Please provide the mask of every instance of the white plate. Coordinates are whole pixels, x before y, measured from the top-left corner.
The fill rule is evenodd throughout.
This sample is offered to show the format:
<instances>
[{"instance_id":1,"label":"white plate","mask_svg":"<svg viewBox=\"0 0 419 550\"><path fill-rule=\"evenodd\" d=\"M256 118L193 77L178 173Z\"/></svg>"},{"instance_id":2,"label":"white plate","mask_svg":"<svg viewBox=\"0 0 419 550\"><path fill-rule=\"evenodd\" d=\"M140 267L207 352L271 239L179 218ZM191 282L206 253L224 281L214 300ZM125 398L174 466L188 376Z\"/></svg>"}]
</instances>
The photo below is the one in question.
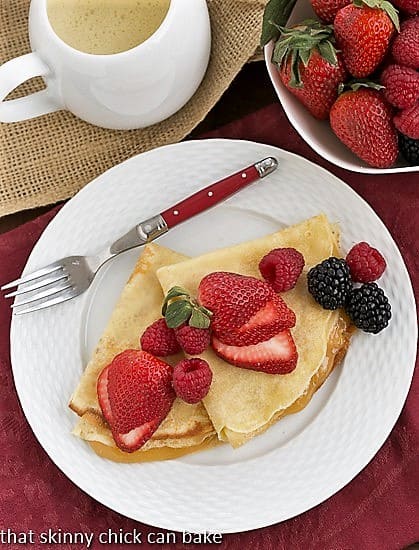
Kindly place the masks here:
<instances>
[{"instance_id":1,"label":"white plate","mask_svg":"<svg viewBox=\"0 0 419 550\"><path fill-rule=\"evenodd\" d=\"M376 174L414 172L419 170L419 166L407 166L400 163L392 168L380 169L369 166L354 154L336 137L327 121L320 121L314 118L298 99L287 90L280 79L276 65L271 62L273 47L273 41L264 48L267 69L273 85L284 110L291 123L306 142L320 155L329 161L342 168L356 172ZM316 17L308 0L298 0L291 14L287 26L291 26L309 18Z\"/></svg>"},{"instance_id":2,"label":"white plate","mask_svg":"<svg viewBox=\"0 0 419 550\"><path fill-rule=\"evenodd\" d=\"M98 458L85 443L70 434L76 418L66 405L140 250L124 254L109 265L86 295L53 308L13 318L11 334L13 372L22 407L37 438L56 465L80 488L107 506L131 518L163 528L188 531L235 532L266 526L302 513L340 490L369 462L385 440L396 421L406 397L413 372L416 344L416 315L412 289L403 260L386 228L368 205L338 178L304 159L273 147L245 141L211 140L180 143L140 155L104 173L68 202L46 229L32 253L25 270L32 270L67 254L96 252L135 224L206 185L264 157L277 156L281 166L273 175L239 193L223 205L176 228L158 242L191 255L265 234L284 224L295 223L322 211L342 226L344 251L362 239L379 247L389 263L381 282L393 306L393 318L388 329L376 336L358 333L354 337L343 366L333 374L304 411L281 420L267 432L236 451L226 446L172 461L127 465L118 464Z\"/></svg>"}]
</instances>

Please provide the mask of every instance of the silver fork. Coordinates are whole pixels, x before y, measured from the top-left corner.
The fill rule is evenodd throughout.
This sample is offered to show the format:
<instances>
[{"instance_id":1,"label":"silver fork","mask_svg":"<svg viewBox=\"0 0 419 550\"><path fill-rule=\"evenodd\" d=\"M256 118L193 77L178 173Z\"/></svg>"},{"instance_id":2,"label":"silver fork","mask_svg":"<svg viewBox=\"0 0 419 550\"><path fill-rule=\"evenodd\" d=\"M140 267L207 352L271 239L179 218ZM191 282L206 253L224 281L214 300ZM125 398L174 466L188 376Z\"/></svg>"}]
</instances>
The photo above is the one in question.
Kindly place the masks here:
<instances>
[{"instance_id":1,"label":"silver fork","mask_svg":"<svg viewBox=\"0 0 419 550\"><path fill-rule=\"evenodd\" d=\"M219 203L249 184L272 173L278 167L278 161L272 157L268 157L199 191L163 212L138 224L110 246L96 256L70 256L54 262L40 269L2 286L0 290L7 290L18 286L16 290L5 295L6 298L18 298L12 306L15 315L27 313L59 304L80 295L89 287L100 268L108 261L124 251L140 246L152 241L165 233L174 226Z\"/></svg>"}]
</instances>

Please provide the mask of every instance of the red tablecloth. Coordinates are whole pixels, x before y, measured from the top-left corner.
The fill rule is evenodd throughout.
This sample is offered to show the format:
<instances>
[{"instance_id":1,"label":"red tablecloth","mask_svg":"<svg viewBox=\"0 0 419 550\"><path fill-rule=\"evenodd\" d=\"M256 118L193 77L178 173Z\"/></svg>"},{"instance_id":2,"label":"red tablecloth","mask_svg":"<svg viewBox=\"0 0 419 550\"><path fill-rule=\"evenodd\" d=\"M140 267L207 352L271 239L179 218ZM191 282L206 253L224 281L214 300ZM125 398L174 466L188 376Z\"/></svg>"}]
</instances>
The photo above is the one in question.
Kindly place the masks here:
<instances>
[{"instance_id":1,"label":"red tablecloth","mask_svg":"<svg viewBox=\"0 0 419 550\"><path fill-rule=\"evenodd\" d=\"M208 546L226 549L279 550L333 549L338 550L395 550L419 540L419 376L416 372L406 404L394 430L372 462L346 487L321 505L291 520L260 530L224 536L221 544ZM42 449L29 428L20 407L13 383L10 364L9 331L11 315L8 302L0 297L0 453L2 458L0 466L0 541L6 549L22 548L21 544L8 543L8 529L16 534L33 532L34 548L86 548L83 544L58 543L58 534L82 532L95 534L92 548L102 548L98 540L99 533L108 531L131 533L135 529L142 532L142 548L192 548L177 537L177 543L162 546L145 542L147 533L159 530L127 519L99 504L76 487L59 471ZM401 250L414 284L416 297L419 289L418 241L419 215L419 174L375 176L354 174L334 167L315 154L292 129L278 105L272 105L206 136L255 140L288 149L324 166L348 183L369 202L388 227ZM0 285L19 275L34 244L56 211L56 208L42 217L0 237ZM40 535L50 529L55 534L51 544L41 544ZM133 545L109 544L103 548L129 548Z\"/></svg>"}]
</instances>

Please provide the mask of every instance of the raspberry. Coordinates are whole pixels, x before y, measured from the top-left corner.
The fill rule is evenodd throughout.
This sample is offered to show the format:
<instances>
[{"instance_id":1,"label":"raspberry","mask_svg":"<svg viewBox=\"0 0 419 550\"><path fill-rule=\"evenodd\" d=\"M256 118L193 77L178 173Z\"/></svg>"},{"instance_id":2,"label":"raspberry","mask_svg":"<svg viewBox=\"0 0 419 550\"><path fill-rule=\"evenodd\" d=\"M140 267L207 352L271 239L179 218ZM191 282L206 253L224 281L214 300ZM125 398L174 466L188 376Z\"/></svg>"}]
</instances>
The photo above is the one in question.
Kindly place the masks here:
<instances>
[{"instance_id":1,"label":"raspberry","mask_svg":"<svg viewBox=\"0 0 419 550\"><path fill-rule=\"evenodd\" d=\"M394 5L402 10L407 13L413 15L419 12L419 8L418 1L416 0L391 0Z\"/></svg>"},{"instance_id":2,"label":"raspberry","mask_svg":"<svg viewBox=\"0 0 419 550\"><path fill-rule=\"evenodd\" d=\"M408 163L412 166L419 166L419 139L415 140L406 136L399 134L399 145L400 151L402 155Z\"/></svg>"},{"instance_id":3,"label":"raspberry","mask_svg":"<svg viewBox=\"0 0 419 550\"><path fill-rule=\"evenodd\" d=\"M419 69L419 16L415 16L405 21L401 24L400 34L394 40L392 48L392 54L396 62L401 65L409 67L413 69Z\"/></svg>"},{"instance_id":4,"label":"raspberry","mask_svg":"<svg viewBox=\"0 0 419 550\"><path fill-rule=\"evenodd\" d=\"M194 404L202 400L207 394L211 385L212 379L212 372L207 362L198 358L186 359L179 362L175 367L173 373L173 386L177 396L187 403Z\"/></svg>"},{"instance_id":5,"label":"raspberry","mask_svg":"<svg viewBox=\"0 0 419 550\"><path fill-rule=\"evenodd\" d=\"M352 285L348 266L345 260L331 257L310 269L307 276L308 290L313 297L324 309L333 310L343 306L350 291Z\"/></svg>"},{"instance_id":6,"label":"raspberry","mask_svg":"<svg viewBox=\"0 0 419 550\"><path fill-rule=\"evenodd\" d=\"M352 280L356 282L368 283L376 280L382 275L386 267L385 259L377 249L373 248L366 242L360 242L352 247L347 256L346 260L350 270Z\"/></svg>"},{"instance_id":7,"label":"raspberry","mask_svg":"<svg viewBox=\"0 0 419 550\"><path fill-rule=\"evenodd\" d=\"M192 355L197 355L206 350L210 343L210 333L209 329L198 328L187 325L183 325L175 330L176 337L179 344L185 353Z\"/></svg>"},{"instance_id":8,"label":"raspberry","mask_svg":"<svg viewBox=\"0 0 419 550\"><path fill-rule=\"evenodd\" d=\"M395 125L399 132L413 139L419 139L419 103L418 103L412 107L405 109L401 111L395 116L393 120Z\"/></svg>"},{"instance_id":9,"label":"raspberry","mask_svg":"<svg viewBox=\"0 0 419 550\"><path fill-rule=\"evenodd\" d=\"M391 306L382 289L375 283L366 283L359 288L355 288L350 292L345 309L348 315L357 328L367 332L375 334L386 328L391 318Z\"/></svg>"},{"instance_id":10,"label":"raspberry","mask_svg":"<svg viewBox=\"0 0 419 550\"><path fill-rule=\"evenodd\" d=\"M150 353L156 356L162 357L175 354L182 350L176 338L175 331L167 326L165 319L161 318L148 327L142 335L140 339L140 343L142 350Z\"/></svg>"},{"instance_id":11,"label":"raspberry","mask_svg":"<svg viewBox=\"0 0 419 550\"><path fill-rule=\"evenodd\" d=\"M419 75L414 69L393 64L388 66L381 75L381 84L385 87L384 91L384 95L388 102L398 108L403 109L414 106L419 100Z\"/></svg>"},{"instance_id":12,"label":"raspberry","mask_svg":"<svg viewBox=\"0 0 419 550\"><path fill-rule=\"evenodd\" d=\"M259 264L259 269L264 279L271 285L275 292L284 292L291 289L295 286L304 266L304 258L300 252L293 248L279 248L271 251L263 257Z\"/></svg>"}]
</instances>

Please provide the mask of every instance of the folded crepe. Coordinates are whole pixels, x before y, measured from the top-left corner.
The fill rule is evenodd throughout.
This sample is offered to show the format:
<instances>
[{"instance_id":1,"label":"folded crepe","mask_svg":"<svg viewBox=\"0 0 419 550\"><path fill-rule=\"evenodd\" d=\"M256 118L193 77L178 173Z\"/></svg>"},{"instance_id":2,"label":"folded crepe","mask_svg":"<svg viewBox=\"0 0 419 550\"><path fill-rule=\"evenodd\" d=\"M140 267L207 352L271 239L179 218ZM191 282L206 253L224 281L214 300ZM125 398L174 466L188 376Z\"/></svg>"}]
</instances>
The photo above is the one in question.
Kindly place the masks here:
<instances>
[{"instance_id":1,"label":"folded crepe","mask_svg":"<svg viewBox=\"0 0 419 550\"><path fill-rule=\"evenodd\" d=\"M305 268L295 288L283 294L283 298L296 315L296 325L291 331L297 347L299 357L295 370L285 375L275 375L234 367L220 358L210 349L200 355L209 363L213 373L213 381L209 392L203 401L208 414L220 440L227 441L234 447L238 447L266 429L284 415L301 410L343 357L348 345L351 331L348 323L340 311L328 311L320 307L307 291L306 273L310 268L332 255L339 256L339 230L327 220L326 216L320 215L268 236L227 248L214 251L196 258L161 267L156 273L165 294L173 286L185 287L193 297L197 295L199 283L205 275L217 271L226 271L261 278L258 268L259 260L272 249L283 247L292 247L300 251L305 259Z\"/></svg>"},{"instance_id":2,"label":"folded crepe","mask_svg":"<svg viewBox=\"0 0 419 550\"><path fill-rule=\"evenodd\" d=\"M163 294L155 272L162 266L185 260L186 257L166 248L150 243L144 249L117 303L106 328L82 376L78 386L71 398L69 406L80 418L73 431L74 434L90 442L94 450L102 456L121 461L153 460L173 457L194 450L212 441L215 431L202 403L190 405L179 399L175 400L171 410L152 437L141 449L133 453L124 453L117 448L109 428L103 417L98 401L96 387L98 377L103 368L107 366L115 356L125 350L139 347L139 337L150 324L160 317ZM179 356L170 358L177 363Z\"/></svg>"}]
</instances>

